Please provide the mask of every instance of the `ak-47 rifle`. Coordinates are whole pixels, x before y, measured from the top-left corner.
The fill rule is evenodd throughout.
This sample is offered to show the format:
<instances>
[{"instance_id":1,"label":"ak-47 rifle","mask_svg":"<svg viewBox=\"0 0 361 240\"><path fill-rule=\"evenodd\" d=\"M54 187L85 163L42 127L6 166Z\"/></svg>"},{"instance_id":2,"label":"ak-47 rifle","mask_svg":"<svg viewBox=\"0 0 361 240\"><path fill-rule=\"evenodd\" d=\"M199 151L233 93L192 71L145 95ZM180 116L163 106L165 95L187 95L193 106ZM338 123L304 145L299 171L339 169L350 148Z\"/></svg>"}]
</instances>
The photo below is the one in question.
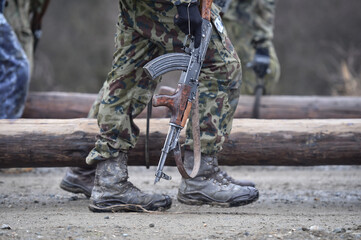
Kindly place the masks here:
<instances>
[{"instance_id":1,"label":"ak-47 rifle","mask_svg":"<svg viewBox=\"0 0 361 240\"><path fill-rule=\"evenodd\" d=\"M144 68L150 77L154 79L170 71L181 70L182 72L179 80L177 89L174 95L157 95L153 97L153 107L161 106L165 106L169 108L171 112L170 127L160 158L155 176L155 184L162 178L170 181L171 177L164 173L163 170L168 153L173 150L174 155L178 169L181 174L184 178L190 178L195 177L198 172L199 167L199 163L195 163L192 172L189 176L183 165L181 154L179 139L180 133L187 121L192 106L192 102L195 100L198 90L198 79L211 37L212 31L212 25L210 21L211 17L211 10L212 0L202 0L201 5L202 27L202 38L200 46L194 49L194 39L191 35L186 36L184 43L184 49L185 53L172 53L166 54L154 59L146 64Z\"/></svg>"}]
</instances>

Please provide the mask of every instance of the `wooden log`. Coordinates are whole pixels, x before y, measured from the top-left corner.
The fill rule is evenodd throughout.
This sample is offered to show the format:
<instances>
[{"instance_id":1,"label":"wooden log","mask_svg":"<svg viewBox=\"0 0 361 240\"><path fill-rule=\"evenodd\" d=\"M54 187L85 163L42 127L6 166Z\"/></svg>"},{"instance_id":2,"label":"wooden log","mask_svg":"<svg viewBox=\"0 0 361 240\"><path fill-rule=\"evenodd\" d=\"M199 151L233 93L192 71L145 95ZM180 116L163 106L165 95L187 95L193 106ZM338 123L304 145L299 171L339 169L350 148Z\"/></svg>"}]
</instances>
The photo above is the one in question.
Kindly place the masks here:
<instances>
[{"instance_id":1,"label":"wooden log","mask_svg":"<svg viewBox=\"0 0 361 240\"><path fill-rule=\"evenodd\" d=\"M54 119L85 118L86 118L91 107L97 96L96 94L75 93L59 92L30 92L27 99L23 115L22 118L30 118L45 119L49 118Z\"/></svg>"},{"instance_id":2,"label":"wooden log","mask_svg":"<svg viewBox=\"0 0 361 240\"><path fill-rule=\"evenodd\" d=\"M351 118L361 118L361 97L332 97L310 96L265 96L261 98L260 113L260 119L308 119ZM57 92L33 92L29 94L24 113L22 118L53 118L57 119L80 118L87 117L88 112L96 98L96 94L67 93ZM241 96L239 102L238 107L235 114L235 118L251 118L253 105L254 97L250 96ZM152 118L159 118L170 117L167 108L163 107L158 107L152 109ZM143 111L137 118L146 118L146 111Z\"/></svg>"},{"instance_id":3,"label":"wooden log","mask_svg":"<svg viewBox=\"0 0 361 240\"><path fill-rule=\"evenodd\" d=\"M361 119L325 120L267 120L235 119L232 132L225 144L219 158L220 165L287 165L301 166L324 165L361 165ZM84 160L91 148L93 147L98 130L96 120L90 119L49 120L45 119L20 119L16 120L0 120L0 168L25 167L50 167L85 166ZM150 165L157 165L162 147L168 130L169 119L151 119L150 146ZM142 131L136 147L129 153L129 165L144 165L144 131ZM136 119L136 124L143 130L146 123L145 119ZM167 161L165 165L175 165L171 156ZM184 142L184 131L182 131L181 142Z\"/></svg>"},{"instance_id":4,"label":"wooden log","mask_svg":"<svg viewBox=\"0 0 361 240\"><path fill-rule=\"evenodd\" d=\"M82 118L86 118L91 107L97 97L97 94L71 93L63 92L30 92L26 102L26 104L22 118L49 119L61 119ZM158 107L156 108L152 108L152 116L157 118L162 117L169 117L169 110L165 107ZM137 118L145 118L147 113L145 109Z\"/></svg>"},{"instance_id":5,"label":"wooden log","mask_svg":"<svg viewBox=\"0 0 361 240\"><path fill-rule=\"evenodd\" d=\"M261 98L260 111L260 119L334 119L361 118L361 97L337 96L338 97L332 96L264 96ZM238 105L235 115L235 118L251 118L254 99L252 96L241 96Z\"/></svg>"}]
</instances>

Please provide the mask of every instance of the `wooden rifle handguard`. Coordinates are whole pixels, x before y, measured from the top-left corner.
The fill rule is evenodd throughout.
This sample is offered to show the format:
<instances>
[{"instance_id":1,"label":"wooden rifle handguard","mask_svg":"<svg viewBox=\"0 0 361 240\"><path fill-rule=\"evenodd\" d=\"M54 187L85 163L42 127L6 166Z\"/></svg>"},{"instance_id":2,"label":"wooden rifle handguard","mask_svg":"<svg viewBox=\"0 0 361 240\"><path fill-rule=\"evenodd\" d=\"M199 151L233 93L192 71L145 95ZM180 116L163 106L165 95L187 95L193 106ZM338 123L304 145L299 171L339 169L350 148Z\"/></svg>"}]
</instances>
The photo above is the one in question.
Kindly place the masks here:
<instances>
[{"instance_id":1,"label":"wooden rifle handguard","mask_svg":"<svg viewBox=\"0 0 361 240\"><path fill-rule=\"evenodd\" d=\"M201 16L202 18L207 20L210 21L211 19L211 7L213 0L202 0L201 2L201 6L200 10L201 12Z\"/></svg>"}]
</instances>

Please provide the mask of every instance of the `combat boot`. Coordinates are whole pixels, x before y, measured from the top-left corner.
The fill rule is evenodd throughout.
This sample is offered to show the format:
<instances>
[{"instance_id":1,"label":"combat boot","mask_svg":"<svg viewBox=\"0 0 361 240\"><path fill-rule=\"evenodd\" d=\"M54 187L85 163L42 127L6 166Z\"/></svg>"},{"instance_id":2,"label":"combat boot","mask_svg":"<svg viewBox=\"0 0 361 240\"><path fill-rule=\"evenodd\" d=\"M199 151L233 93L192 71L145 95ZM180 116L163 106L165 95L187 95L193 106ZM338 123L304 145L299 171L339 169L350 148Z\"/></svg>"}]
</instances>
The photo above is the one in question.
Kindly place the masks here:
<instances>
[{"instance_id":1,"label":"combat boot","mask_svg":"<svg viewBox=\"0 0 361 240\"><path fill-rule=\"evenodd\" d=\"M200 205L204 204L217 205L227 207L234 207L248 204L257 200L259 196L258 190L252 187L246 186L240 186L235 184L220 176L218 166L218 162L216 156L202 155L200 167L199 171L196 177L191 179L186 179L182 178L177 197L180 202L192 205ZM185 155L184 164L187 171L191 171L193 166L194 159L192 151L186 151Z\"/></svg>"},{"instance_id":2,"label":"combat boot","mask_svg":"<svg viewBox=\"0 0 361 240\"><path fill-rule=\"evenodd\" d=\"M80 193L84 194L87 198L90 198L93 186L94 186L95 168L95 166L89 166L89 168L72 167L67 169L65 175L60 184L60 188L61 188L66 191L74 193Z\"/></svg>"},{"instance_id":3,"label":"combat boot","mask_svg":"<svg viewBox=\"0 0 361 240\"><path fill-rule=\"evenodd\" d=\"M216 173L218 181L220 181L222 182L226 180L234 184L241 186L246 186L255 187L255 183L251 181L242 179L235 179L228 175L227 172L221 170L219 167L217 158L214 159L214 165L213 163L215 173ZM193 151L190 151L186 150L185 153L185 158L187 155L188 159L189 157L193 157Z\"/></svg>"},{"instance_id":4,"label":"combat boot","mask_svg":"<svg viewBox=\"0 0 361 240\"><path fill-rule=\"evenodd\" d=\"M220 170L218 166L218 173L219 177L223 178L232 183L241 186L246 186L255 187L255 183L251 181L242 179L235 179L228 175L227 172Z\"/></svg>"},{"instance_id":5,"label":"combat boot","mask_svg":"<svg viewBox=\"0 0 361 240\"><path fill-rule=\"evenodd\" d=\"M109 159L105 161L102 161L97 164L94 185L91 197L91 202L89 206L89 209L94 212L106 212L129 211L134 211L138 212L149 211L165 210L171 207L172 201L170 197L166 195L156 194L146 194L141 191L130 182L128 181L127 158L127 154L120 152L118 157Z\"/></svg>"}]
</instances>

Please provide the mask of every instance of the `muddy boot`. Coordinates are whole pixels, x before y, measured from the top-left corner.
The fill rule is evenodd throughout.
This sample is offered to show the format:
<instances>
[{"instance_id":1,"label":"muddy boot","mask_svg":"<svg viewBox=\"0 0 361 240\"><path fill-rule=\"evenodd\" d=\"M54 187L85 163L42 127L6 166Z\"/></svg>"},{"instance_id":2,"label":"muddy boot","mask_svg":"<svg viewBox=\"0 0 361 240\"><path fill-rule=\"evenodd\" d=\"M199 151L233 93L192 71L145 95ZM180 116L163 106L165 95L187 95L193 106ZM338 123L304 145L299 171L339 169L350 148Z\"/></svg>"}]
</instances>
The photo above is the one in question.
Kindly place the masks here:
<instances>
[{"instance_id":1,"label":"muddy boot","mask_svg":"<svg viewBox=\"0 0 361 240\"><path fill-rule=\"evenodd\" d=\"M120 153L118 157L109 159L98 163L97 165L95 177L94 186L91 197L91 204L89 205L89 209L94 212L106 212L129 211L134 211L138 212L147 211L165 210L171 207L172 201L170 197L166 195L154 194L148 194L144 193L134 186L131 182L127 181L128 177L127 164L127 155L124 153Z\"/></svg>"},{"instance_id":2,"label":"muddy boot","mask_svg":"<svg viewBox=\"0 0 361 240\"><path fill-rule=\"evenodd\" d=\"M247 180L235 179L228 175L227 172L221 170L218 165L218 161L216 158L215 161L214 170L217 175L217 179L222 182L225 181L224 179L234 184L241 186L246 186L255 187L255 183L251 181ZM193 151L185 151L185 156L189 157L193 157Z\"/></svg>"},{"instance_id":3,"label":"muddy boot","mask_svg":"<svg viewBox=\"0 0 361 240\"><path fill-rule=\"evenodd\" d=\"M232 183L219 175L218 162L216 156L202 155L200 168L196 177L192 179L184 179L182 178L178 193L178 200L181 202L186 204L197 205L207 204L216 205L227 207L234 207L248 204L257 200L259 195L258 190L252 187L240 186ZM193 165L193 152L189 151L186 151L184 165L187 170L191 172Z\"/></svg>"},{"instance_id":4,"label":"muddy boot","mask_svg":"<svg viewBox=\"0 0 361 240\"><path fill-rule=\"evenodd\" d=\"M90 198L92 189L94 185L95 170L95 166L93 167L86 168L74 167L68 168L65 175L60 184L60 186L63 190L74 193L80 193L84 194L87 198Z\"/></svg>"},{"instance_id":5,"label":"muddy boot","mask_svg":"<svg viewBox=\"0 0 361 240\"><path fill-rule=\"evenodd\" d=\"M225 178L228 181L234 184L241 186L246 186L255 187L255 183L251 181L247 180L235 179L228 175L227 172L223 171L221 171L218 167L219 172L220 173L218 173L221 178Z\"/></svg>"}]
</instances>

